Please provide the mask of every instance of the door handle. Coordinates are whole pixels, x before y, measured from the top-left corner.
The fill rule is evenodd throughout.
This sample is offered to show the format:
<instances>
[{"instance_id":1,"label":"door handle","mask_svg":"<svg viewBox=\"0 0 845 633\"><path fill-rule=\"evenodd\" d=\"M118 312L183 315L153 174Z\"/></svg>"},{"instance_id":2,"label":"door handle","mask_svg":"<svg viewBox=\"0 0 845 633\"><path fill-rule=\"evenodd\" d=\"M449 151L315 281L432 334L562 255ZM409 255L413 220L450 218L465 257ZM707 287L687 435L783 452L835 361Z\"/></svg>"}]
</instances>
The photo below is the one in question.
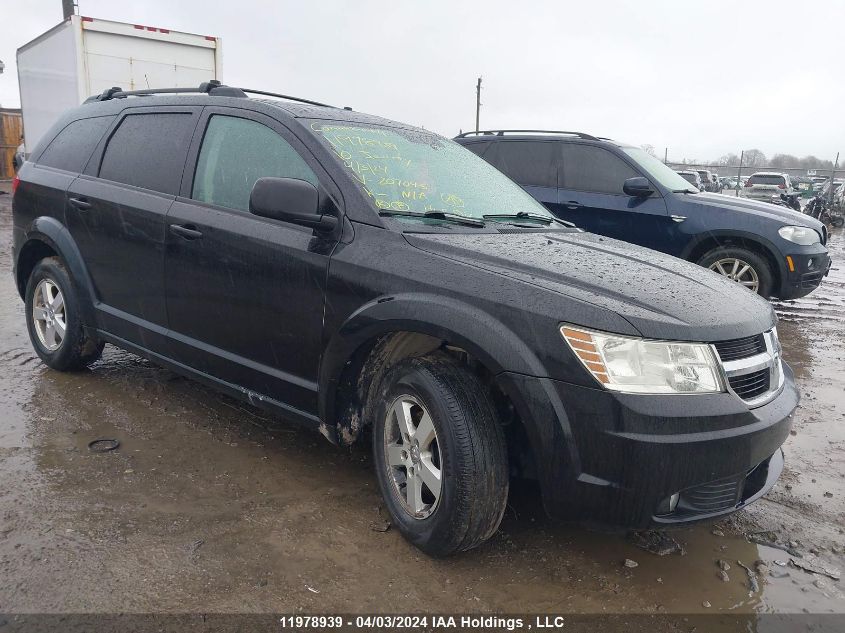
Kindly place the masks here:
<instances>
[{"instance_id":1,"label":"door handle","mask_svg":"<svg viewBox=\"0 0 845 633\"><path fill-rule=\"evenodd\" d=\"M571 210L582 208L583 206L582 204L577 201L572 200L565 203L564 202L564 206L568 209L573 209Z\"/></svg>"},{"instance_id":2,"label":"door handle","mask_svg":"<svg viewBox=\"0 0 845 633\"><path fill-rule=\"evenodd\" d=\"M84 198L69 198L70 205L79 210L82 211L90 209L92 205Z\"/></svg>"},{"instance_id":3,"label":"door handle","mask_svg":"<svg viewBox=\"0 0 845 633\"><path fill-rule=\"evenodd\" d=\"M202 233L193 225L189 224L185 225L171 224L169 228L171 233L178 235L186 239L191 240L202 238Z\"/></svg>"}]
</instances>

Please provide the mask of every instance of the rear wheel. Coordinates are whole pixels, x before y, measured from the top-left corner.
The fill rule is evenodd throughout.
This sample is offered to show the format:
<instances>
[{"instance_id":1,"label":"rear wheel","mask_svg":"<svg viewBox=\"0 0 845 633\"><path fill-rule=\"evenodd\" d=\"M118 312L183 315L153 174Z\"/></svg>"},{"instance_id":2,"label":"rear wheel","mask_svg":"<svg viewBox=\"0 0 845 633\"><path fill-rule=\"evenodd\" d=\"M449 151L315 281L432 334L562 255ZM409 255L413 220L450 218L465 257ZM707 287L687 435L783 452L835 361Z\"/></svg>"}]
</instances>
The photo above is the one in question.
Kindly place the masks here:
<instances>
[{"instance_id":1,"label":"rear wheel","mask_svg":"<svg viewBox=\"0 0 845 633\"><path fill-rule=\"evenodd\" d=\"M42 260L35 266L28 281L26 292L26 310L28 331L33 347L43 362L51 368L61 371L79 370L96 361L100 356L104 346L102 342L87 335L82 325L79 295L59 257L50 257Z\"/></svg>"},{"instance_id":2,"label":"rear wheel","mask_svg":"<svg viewBox=\"0 0 845 633\"><path fill-rule=\"evenodd\" d=\"M444 556L476 547L495 533L504 512L508 493L507 455L504 438L485 387L477 377L443 353L401 361L388 372L373 395L376 400L370 408L376 415L373 425L373 453L379 485L393 523L406 539L430 556Z\"/></svg>"}]
</instances>

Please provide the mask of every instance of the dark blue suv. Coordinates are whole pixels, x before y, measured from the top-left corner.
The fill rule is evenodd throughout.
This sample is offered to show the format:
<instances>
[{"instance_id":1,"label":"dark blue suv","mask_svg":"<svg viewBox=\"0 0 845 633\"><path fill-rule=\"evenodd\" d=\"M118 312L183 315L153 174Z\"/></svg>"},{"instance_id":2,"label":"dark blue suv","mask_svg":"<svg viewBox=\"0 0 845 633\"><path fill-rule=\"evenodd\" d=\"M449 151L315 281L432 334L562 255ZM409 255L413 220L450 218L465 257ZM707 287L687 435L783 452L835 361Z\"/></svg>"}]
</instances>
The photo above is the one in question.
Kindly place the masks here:
<instances>
[{"instance_id":1,"label":"dark blue suv","mask_svg":"<svg viewBox=\"0 0 845 633\"><path fill-rule=\"evenodd\" d=\"M830 269L830 259L825 245L828 237L825 226L809 216L778 205L700 191L667 166L642 149L582 133L512 130L465 133L454 139L509 176L557 216L591 232L627 241L692 261L732 279L765 297L800 298L815 289Z\"/></svg>"}]
</instances>

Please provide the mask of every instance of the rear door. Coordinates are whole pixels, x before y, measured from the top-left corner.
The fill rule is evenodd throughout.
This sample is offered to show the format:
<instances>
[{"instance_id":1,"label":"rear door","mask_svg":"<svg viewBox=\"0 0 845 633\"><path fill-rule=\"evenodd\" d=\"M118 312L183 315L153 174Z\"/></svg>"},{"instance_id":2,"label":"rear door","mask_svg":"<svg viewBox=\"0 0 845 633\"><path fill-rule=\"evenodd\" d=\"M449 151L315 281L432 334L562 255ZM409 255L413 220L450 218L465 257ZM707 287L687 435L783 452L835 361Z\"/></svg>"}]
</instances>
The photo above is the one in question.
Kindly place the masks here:
<instances>
[{"instance_id":1,"label":"rear door","mask_svg":"<svg viewBox=\"0 0 845 633\"><path fill-rule=\"evenodd\" d=\"M655 187L655 193L649 198L638 198L629 196L622 191L625 179L643 175L629 163L605 148L581 143L567 142L562 144L562 173L560 177L559 203L551 209L559 218L571 221L585 230L660 250L666 250L671 228L665 202Z\"/></svg>"},{"instance_id":2,"label":"rear door","mask_svg":"<svg viewBox=\"0 0 845 633\"><path fill-rule=\"evenodd\" d=\"M201 108L197 107L132 108L123 113L101 143L83 174L73 182L68 190L67 225L83 256L94 285L97 299L96 310L100 328L132 344L157 352L164 351L167 323L163 283L166 214L179 189L189 145Z\"/></svg>"},{"instance_id":3,"label":"rear door","mask_svg":"<svg viewBox=\"0 0 845 633\"><path fill-rule=\"evenodd\" d=\"M499 140L483 153L483 158L515 181L537 200L548 207L558 202L558 165L560 158L560 144L554 140Z\"/></svg>"},{"instance_id":4,"label":"rear door","mask_svg":"<svg viewBox=\"0 0 845 633\"><path fill-rule=\"evenodd\" d=\"M272 399L316 422L317 404L317 372L322 346L323 304L329 257L335 242L323 240L310 229L250 214L248 197L257 178L269 176L297 178L322 186L337 200L340 195L314 158L282 124L262 114L236 109L207 106L191 151L191 174L169 213L165 272L171 355L181 362L218 379Z\"/></svg>"}]
</instances>

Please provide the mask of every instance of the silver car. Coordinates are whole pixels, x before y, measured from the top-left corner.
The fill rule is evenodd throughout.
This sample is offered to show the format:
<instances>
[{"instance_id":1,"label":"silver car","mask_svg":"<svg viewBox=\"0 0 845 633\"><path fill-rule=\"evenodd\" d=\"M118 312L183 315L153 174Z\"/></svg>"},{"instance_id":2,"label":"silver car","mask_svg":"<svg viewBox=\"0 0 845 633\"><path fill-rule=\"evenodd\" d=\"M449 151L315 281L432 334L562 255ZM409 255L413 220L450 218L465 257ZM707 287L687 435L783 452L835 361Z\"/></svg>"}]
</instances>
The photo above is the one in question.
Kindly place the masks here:
<instances>
[{"instance_id":1,"label":"silver car","mask_svg":"<svg viewBox=\"0 0 845 633\"><path fill-rule=\"evenodd\" d=\"M767 201L771 201L773 196L778 196L781 194L791 195L796 192L788 174L777 172L757 172L750 177L746 182L741 192L741 196L746 198Z\"/></svg>"}]
</instances>

